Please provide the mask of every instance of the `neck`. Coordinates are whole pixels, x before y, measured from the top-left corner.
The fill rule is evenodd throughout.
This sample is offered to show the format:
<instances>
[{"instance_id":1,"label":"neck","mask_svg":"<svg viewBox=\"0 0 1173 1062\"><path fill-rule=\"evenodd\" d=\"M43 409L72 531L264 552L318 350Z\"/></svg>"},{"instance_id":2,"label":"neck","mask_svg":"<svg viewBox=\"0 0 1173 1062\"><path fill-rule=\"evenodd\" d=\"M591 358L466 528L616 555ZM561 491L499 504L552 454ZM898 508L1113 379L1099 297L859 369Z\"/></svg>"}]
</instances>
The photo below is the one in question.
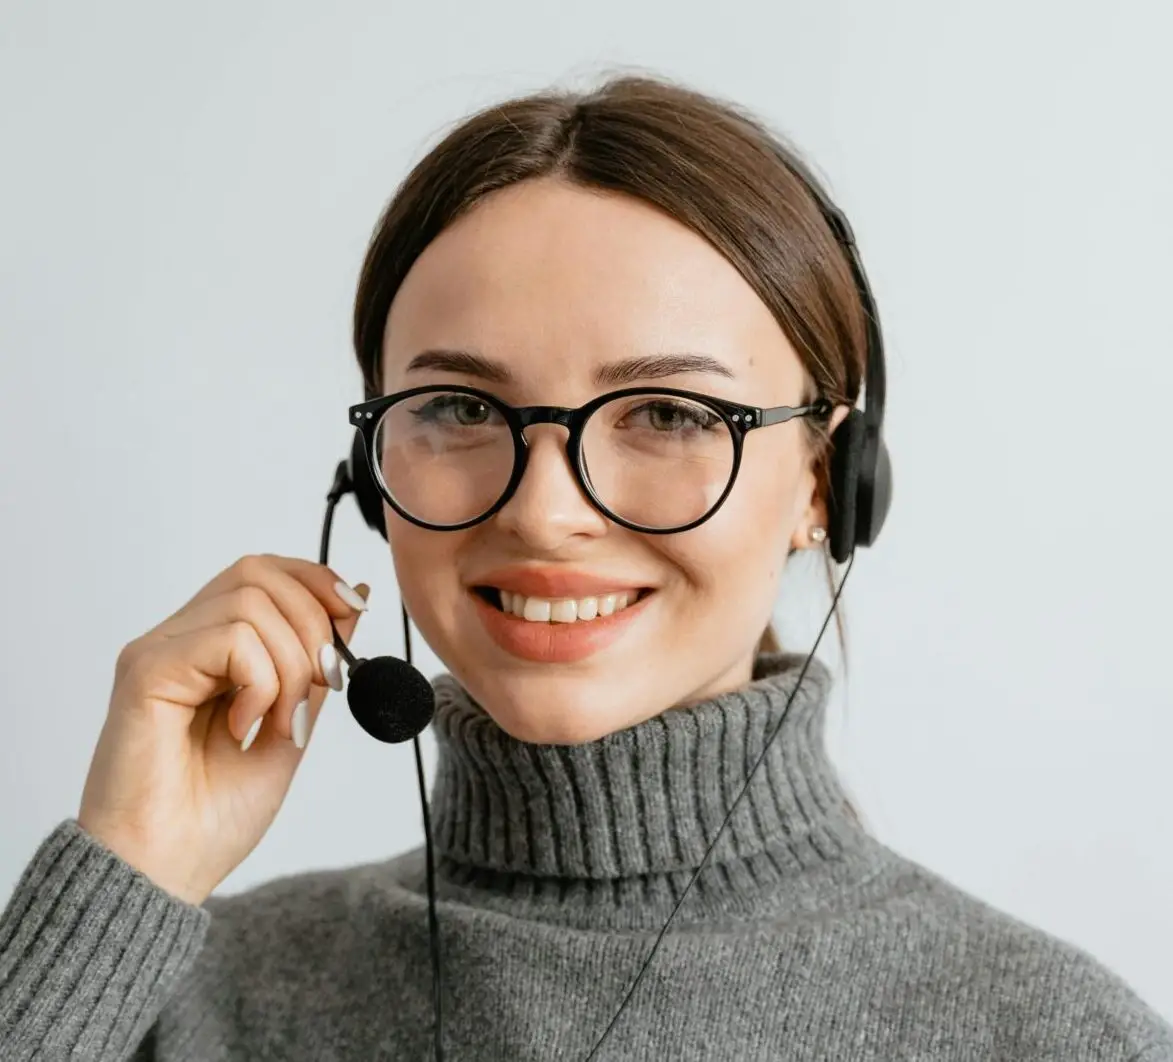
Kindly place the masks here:
<instances>
[{"instance_id":1,"label":"neck","mask_svg":"<svg viewBox=\"0 0 1173 1062\"><path fill-rule=\"evenodd\" d=\"M742 688L689 706L671 709L632 727L579 746L531 745L509 737L449 675L438 679L435 725L439 755L432 802L436 848L442 875L454 886L523 881L539 892L543 882L558 882L558 893L607 891L617 896L637 882L644 895L651 880L665 883L666 895L675 894L701 863L712 840L722 831L703 874L728 897L793 884L852 862L869 841L846 798L824 746L824 721L831 676L824 664L812 659L803 676L804 657L776 652L757 657L751 682ZM761 763L723 832L722 822L760 757Z\"/></svg>"}]
</instances>

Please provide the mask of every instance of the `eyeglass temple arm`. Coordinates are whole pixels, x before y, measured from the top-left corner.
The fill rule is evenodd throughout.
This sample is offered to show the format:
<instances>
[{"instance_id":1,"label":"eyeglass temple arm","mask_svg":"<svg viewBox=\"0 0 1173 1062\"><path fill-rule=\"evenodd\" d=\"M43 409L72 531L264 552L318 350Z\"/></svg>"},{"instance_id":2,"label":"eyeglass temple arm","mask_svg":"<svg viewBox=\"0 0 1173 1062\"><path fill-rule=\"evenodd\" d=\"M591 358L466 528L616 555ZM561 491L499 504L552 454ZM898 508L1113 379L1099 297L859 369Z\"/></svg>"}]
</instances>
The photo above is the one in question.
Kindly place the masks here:
<instances>
[{"instance_id":1,"label":"eyeglass temple arm","mask_svg":"<svg viewBox=\"0 0 1173 1062\"><path fill-rule=\"evenodd\" d=\"M827 399L821 399L815 403L798 407L782 406L763 409L756 411L755 420L759 426L768 426L788 421L796 417L812 415L827 415L833 407Z\"/></svg>"}]
</instances>

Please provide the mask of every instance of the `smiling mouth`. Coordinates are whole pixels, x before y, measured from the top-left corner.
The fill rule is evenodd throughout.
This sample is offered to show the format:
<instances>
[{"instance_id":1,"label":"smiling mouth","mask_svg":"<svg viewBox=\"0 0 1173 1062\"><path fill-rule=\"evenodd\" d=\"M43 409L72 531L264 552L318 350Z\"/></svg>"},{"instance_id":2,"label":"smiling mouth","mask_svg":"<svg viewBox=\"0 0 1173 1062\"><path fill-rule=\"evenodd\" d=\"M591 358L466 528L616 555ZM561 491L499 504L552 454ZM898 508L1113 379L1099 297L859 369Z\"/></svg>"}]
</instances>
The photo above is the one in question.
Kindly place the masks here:
<instances>
[{"instance_id":1,"label":"smiling mouth","mask_svg":"<svg viewBox=\"0 0 1173 1062\"><path fill-rule=\"evenodd\" d=\"M614 615L642 600L654 592L650 587L574 599L564 598L558 599L531 597L490 586L473 587L473 592L498 610L523 621L537 623L577 623L588 622Z\"/></svg>"}]
</instances>

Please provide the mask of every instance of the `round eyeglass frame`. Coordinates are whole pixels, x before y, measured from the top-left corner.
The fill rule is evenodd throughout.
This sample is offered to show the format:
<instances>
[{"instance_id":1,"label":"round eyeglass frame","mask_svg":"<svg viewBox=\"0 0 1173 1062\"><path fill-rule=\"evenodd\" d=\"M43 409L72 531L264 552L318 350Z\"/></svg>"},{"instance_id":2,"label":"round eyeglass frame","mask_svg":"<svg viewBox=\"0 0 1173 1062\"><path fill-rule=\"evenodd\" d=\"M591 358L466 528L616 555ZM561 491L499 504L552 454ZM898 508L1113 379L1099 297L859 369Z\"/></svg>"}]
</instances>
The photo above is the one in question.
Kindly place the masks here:
<instances>
[{"instance_id":1,"label":"round eyeglass frame","mask_svg":"<svg viewBox=\"0 0 1173 1062\"><path fill-rule=\"evenodd\" d=\"M753 407L682 388L636 386L607 392L578 407L547 406L512 406L489 392L471 386L434 384L415 387L370 399L348 407L348 421L363 435L364 451L370 475L384 499L402 518L426 530L453 531L465 530L490 518L506 505L518 488L528 463L529 444L523 432L531 425L549 423L567 427L566 454L577 484L594 508L607 518L625 528L645 534L672 534L690 530L706 522L718 511L731 492L739 473L745 436L752 430L807 416L829 417L834 405L825 397L804 406ZM643 395L662 395L684 399L704 406L721 418L729 429L733 445L733 460L728 481L720 497L701 517L682 525L664 528L641 526L611 511L595 492L584 466L582 451L582 434L591 415L614 399ZM510 429L514 445L514 462L510 478L496 502L480 515L457 524L434 524L412 515L390 494L374 456L376 433L384 412L394 404L424 393L457 393L476 397L499 412Z\"/></svg>"}]
</instances>

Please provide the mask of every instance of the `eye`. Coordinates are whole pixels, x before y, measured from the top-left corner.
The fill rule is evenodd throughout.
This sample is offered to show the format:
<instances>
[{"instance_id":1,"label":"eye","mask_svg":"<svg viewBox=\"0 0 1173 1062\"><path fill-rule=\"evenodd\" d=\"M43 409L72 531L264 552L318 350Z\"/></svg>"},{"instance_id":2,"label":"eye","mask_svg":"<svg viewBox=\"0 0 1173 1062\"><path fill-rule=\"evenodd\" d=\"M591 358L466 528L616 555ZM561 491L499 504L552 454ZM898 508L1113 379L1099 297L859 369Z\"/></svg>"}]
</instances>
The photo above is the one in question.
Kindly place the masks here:
<instances>
[{"instance_id":1,"label":"eye","mask_svg":"<svg viewBox=\"0 0 1173 1062\"><path fill-rule=\"evenodd\" d=\"M454 393L434 396L412 412L415 418L422 421L443 426L462 427L474 427L488 425L501 418L499 414L491 405L476 396Z\"/></svg>"},{"instance_id":2,"label":"eye","mask_svg":"<svg viewBox=\"0 0 1173 1062\"><path fill-rule=\"evenodd\" d=\"M668 398L655 398L631 410L626 419L633 419L641 426L645 425L658 432L678 432L707 431L717 427L723 427L723 420L712 411L695 403Z\"/></svg>"}]
</instances>

